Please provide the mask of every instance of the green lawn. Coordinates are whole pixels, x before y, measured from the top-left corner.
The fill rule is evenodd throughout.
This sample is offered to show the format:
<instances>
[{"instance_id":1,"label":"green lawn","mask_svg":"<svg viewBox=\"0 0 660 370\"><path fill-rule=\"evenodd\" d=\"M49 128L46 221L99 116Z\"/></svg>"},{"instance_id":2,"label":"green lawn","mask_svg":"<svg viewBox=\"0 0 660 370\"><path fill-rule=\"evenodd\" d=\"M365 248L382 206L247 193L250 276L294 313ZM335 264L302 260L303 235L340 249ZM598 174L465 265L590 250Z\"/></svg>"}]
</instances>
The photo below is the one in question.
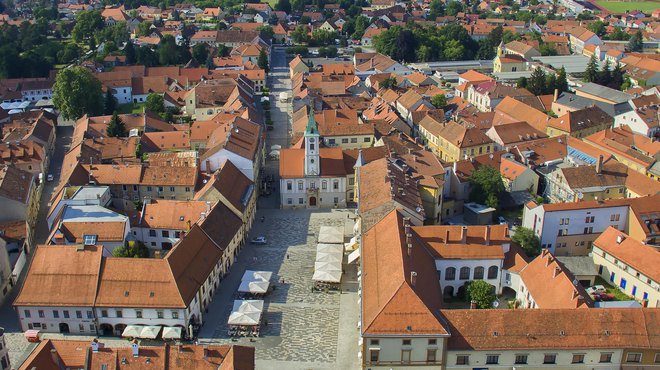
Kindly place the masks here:
<instances>
[{"instance_id":1,"label":"green lawn","mask_svg":"<svg viewBox=\"0 0 660 370\"><path fill-rule=\"evenodd\" d=\"M597 276L595 280L595 285L603 285L608 293L614 295L616 301L628 301L632 299L632 298L623 292L618 288L613 286L607 281L603 279L599 276Z\"/></svg>"},{"instance_id":2,"label":"green lawn","mask_svg":"<svg viewBox=\"0 0 660 370\"><path fill-rule=\"evenodd\" d=\"M119 105L117 111L120 114L139 113L143 113L144 103L130 103L128 104Z\"/></svg>"},{"instance_id":3,"label":"green lawn","mask_svg":"<svg viewBox=\"0 0 660 370\"><path fill-rule=\"evenodd\" d=\"M628 2L618 1L603 1L597 1L597 4L608 10L612 12L619 13L623 13L626 11L639 10L646 13L650 13L656 9L660 7L660 2L654 1L632 1Z\"/></svg>"},{"instance_id":4,"label":"green lawn","mask_svg":"<svg viewBox=\"0 0 660 370\"><path fill-rule=\"evenodd\" d=\"M268 3L271 7L272 8L274 9L276 4L278 3L278 0L268 0L264 1L264 2Z\"/></svg>"}]
</instances>

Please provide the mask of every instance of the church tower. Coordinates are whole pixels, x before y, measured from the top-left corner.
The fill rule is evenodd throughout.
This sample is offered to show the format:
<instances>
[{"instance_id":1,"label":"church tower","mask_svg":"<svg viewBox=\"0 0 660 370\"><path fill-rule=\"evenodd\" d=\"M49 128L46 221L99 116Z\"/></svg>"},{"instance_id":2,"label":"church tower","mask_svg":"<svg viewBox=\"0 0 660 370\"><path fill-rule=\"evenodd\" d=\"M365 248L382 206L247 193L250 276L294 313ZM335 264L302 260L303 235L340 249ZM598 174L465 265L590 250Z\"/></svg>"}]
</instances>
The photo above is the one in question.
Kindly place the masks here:
<instances>
[{"instance_id":1,"label":"church tower","mask_svg":"<svg viewBox=\"0 0 660 370\"><path fill-rule=\"evenodd\" d=\"M320 137L314 115L313 103L310 107L310 112L308 122L304 134L305 156L305 168L304 166L305 176L320 176L320 159L319 150L320 143L319 141Z\"/></svg>"}]
</instances>

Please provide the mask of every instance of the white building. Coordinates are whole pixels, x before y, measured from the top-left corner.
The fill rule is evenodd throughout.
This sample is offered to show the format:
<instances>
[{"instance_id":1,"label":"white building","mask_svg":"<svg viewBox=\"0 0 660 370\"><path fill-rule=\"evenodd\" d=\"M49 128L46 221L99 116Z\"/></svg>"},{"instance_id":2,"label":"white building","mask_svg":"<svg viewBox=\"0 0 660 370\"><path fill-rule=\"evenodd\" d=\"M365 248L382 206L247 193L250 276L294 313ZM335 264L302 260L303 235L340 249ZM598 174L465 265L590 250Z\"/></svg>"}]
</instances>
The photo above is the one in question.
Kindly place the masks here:
<instances>
[{"instance_id":1,"label":"white building","mask_svg":"<svg viewBox=\"0 0 660 370\"><path fill-rule=\"evenodd\" d=\"M320 136L312 108L304 135L304 149L282 149L280 155L280 189L281 207L285 208L298 207L314 208L319 207L346 207L347 198L347 173L344 163L344 156L341 148L320 148Z\"/></svg>"},{"instance_id":2,"label":"white building","mask_svg":"<svg viewBox=\"0 0 660 370\"><path fill-rule=\"evenodd\" d=\"M588 255L594 240L606 229L611 226L624 231L628 224L629 200L621 199L603 201L587 201L571 203L538 204L531 202L525 205L523 212L522 226L533 230L540 240L541 248L549 250L553 255L564 256Z\"/></svg>"}]
</instances>

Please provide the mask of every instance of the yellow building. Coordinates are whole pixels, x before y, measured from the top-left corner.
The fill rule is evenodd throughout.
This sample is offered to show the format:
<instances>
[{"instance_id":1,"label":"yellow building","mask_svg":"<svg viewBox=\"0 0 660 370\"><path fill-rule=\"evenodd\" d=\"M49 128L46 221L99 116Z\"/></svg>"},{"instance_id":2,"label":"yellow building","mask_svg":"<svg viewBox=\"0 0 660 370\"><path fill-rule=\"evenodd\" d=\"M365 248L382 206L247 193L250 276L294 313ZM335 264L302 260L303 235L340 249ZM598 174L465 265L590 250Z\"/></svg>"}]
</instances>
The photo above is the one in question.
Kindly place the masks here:
<instances>
[{"instance_id":1,"label":"yellow building","mask_svg":"<svg viewBox=\"0 0 660 370\"><path fill-rule=\"evenodd\" d=\"M560 117L549 120L547 124L546 133L551 137L566 135L578 138L582 138L612 127L614 119L597 106L593 106L579 110L568 112Z\"/></svg>"},{"instance_id":2,"label":"yellow building","mask_svg":"<svg viewBox=\"0 0 660 370\"><path fill-rule=\"evenodd\" d=\"M498 48L497 55L493 62L493 69L494 73L508 72L512 72L527 71L527 60L523 57L517 54L507 54L502 43Z\"/></svg>"},{"instance_id":3,"label":"yellow building","mask_svg":"<svg viewBox=\"0 0 660 370\"><path fill-rule=\"evenodd\" d=\"M493 141L478 128L467 128L453 121L440 123L432 119L423 119L419 125L419 131L424 141L439 158L446 162L453 162L463 159L493 152Z\"/></svg>"}]
</instances>

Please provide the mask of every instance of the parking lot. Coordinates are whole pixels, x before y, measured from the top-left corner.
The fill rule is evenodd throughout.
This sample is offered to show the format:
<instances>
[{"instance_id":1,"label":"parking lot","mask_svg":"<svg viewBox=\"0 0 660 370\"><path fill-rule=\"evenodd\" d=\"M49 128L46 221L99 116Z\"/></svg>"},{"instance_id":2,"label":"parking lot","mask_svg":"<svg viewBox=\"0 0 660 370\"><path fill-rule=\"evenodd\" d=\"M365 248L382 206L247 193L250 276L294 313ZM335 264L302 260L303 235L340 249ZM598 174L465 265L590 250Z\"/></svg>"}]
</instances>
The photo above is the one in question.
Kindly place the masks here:
<instances>
[{"instance_id":1,"label":"parking lot","mask_svg":"<svg viewBox=\"0 0 660 370\"><path fill-rule=\"evenodd\" d=\"M321 225L342 226L352 231L353 222L349 219L350 211L301 209L297 210L259 210L257 219L264 215L265 222L256 221L251 237L263 234L268 240L267 245L248 245L240 254L237 262L232 266L230 275L224 280L211 305L200 335L200 342L225 343L238 343L256 346L257 368L270 369L280 366L287 369L354 369L359 367L357 356L358 331L356 321L358 314L355 267L347 265L343 279L343 292L312 292L312 279L316 249L317 234ZM260 338L229 338L227 322L241 277L246 269L272 271L275 289L265 297L264 320L268 324L262 326Z\"/></svg>"}]
</instances>

